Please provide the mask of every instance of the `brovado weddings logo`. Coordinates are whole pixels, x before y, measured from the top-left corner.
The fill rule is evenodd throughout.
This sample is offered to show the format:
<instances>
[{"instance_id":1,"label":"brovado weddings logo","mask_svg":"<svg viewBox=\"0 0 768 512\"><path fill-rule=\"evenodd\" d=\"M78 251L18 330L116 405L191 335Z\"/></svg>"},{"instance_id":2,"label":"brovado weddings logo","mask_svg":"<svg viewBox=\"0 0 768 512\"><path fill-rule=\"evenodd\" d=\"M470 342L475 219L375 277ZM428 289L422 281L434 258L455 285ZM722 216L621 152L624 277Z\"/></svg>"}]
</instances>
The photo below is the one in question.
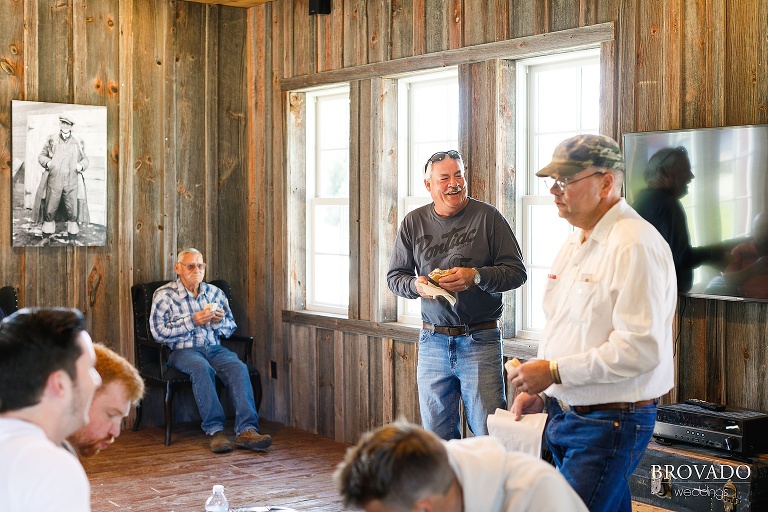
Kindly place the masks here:
<instances>
[{"instance_id":1,"label":"brovado weddings logo","mask_svg":"<svg viewBox=\"0 0 768 512\"><path fill-rule=\"evenodd\" d=\"M651 479L666 479L670 477L677 480L682 480L692 483L700 482L700 483L721 481L723 483L730 479L748 480L751 476L751 468L745 464L734 466L719 464L683 464L678 466L672 465L651 465Z\"/></svg>"},{"instance_id":2,"label":"brovado weddings logo","mask_svg":"<svg viewBox=\"0 0 768 512\"><path fill-rule=\"evenodd\" d=\"M727 511L733 510L733 506L739 503L737 496L737 489L734 484L750 480L751 474L751 467L745 464L734 466L719 464L683 464L679 465L650 465L651 493L657 496L671 498L686 498L709 497L723 502Z\"/></svg>"}]
</instances>

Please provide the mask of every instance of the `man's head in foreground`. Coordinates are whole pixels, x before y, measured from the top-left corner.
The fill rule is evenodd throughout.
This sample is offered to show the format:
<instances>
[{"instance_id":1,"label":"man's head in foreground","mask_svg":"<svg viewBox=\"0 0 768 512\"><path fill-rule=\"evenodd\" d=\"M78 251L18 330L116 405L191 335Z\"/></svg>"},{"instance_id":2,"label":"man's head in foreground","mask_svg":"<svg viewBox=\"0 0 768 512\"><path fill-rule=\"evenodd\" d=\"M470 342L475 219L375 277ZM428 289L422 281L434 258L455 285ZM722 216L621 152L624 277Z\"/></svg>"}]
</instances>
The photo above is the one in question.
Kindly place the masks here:
<instances>
[{"instance_id":1,"label":"man's head in foreground","mask_svg":"<svg viewBox=\"0 0 768 512\"><path fill-rule=\"evenodd\" d=\"M67 436L87 423L89 410L95 389L100 385L101 379L94 368L95 356L91 338L85 330L85 319L82 313L74 309L56 308L25 308L4 319L0 325L0 415L23 420L38 425L55 444L61 444Z\"/></svg>"},{"instance_id":2,"label":"man's head in foreground","mask_svg":"<svg viewBox=\"0 0 768 512\"><path fill-rule=\"evenodd\" d=\"M108 447L120 434L122 421L129 413L132 404L137 404L144 394L144 383L135 367L123 357L102 344L95 344L96 361L95 367L102 379L102 385L96 392L89 413L89 423L71 435L68 439L80 456L91 456Z\"/></svg>"},{"instance_id":3,"label":"man's head in foreground","mask_svg":"<svg viewBox=\"0 0 768 512\"><path fill-rule=\"evenodd\" d=\"M417 426L403 422L395 422L365 434L356 446L349 449L344 460L335 471L334 478L346 506L361 507L368 512L402 511L413 510L450 512L463 510L462 490L450 465L446 449L438 437Z\"/></svg>"}]
</instances>

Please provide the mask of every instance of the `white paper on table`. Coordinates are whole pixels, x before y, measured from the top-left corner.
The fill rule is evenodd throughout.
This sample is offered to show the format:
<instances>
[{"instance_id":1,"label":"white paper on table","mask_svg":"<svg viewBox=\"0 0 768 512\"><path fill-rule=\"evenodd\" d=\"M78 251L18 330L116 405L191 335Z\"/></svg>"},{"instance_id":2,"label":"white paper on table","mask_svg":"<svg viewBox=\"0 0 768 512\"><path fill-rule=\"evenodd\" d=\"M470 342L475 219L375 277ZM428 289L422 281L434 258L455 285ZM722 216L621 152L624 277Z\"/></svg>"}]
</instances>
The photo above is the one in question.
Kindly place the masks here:
<instances>
[{"instance_id":1,"label":"white paper on table","mask_svg":"<svg viewBox=\"0 0 768 512\"><path fill-rule=\"evenodd\" d=\"M430 283L425 284L421 282L421 286L425 294L432 296L432 298L436 298L439 296L443 297L449 302L451 306L455 306L457 299L451 293L444 289L440 287L434 285Z\"/></svg>"},{"instance_id":2,"label":"white paper on table","mask_svg":"<svg viewBox=\"0 0 768 512\"><path fill-rule=\"evenodd\" d=\"M547 417L547 413L539 413L523 415L519 421L515 421L515 413L497 408L494 414L488 416L487 423L489 434L500 440L508 451L522 452L540 458L541 452L542 437Z\"/></svg>"}]
</instances>

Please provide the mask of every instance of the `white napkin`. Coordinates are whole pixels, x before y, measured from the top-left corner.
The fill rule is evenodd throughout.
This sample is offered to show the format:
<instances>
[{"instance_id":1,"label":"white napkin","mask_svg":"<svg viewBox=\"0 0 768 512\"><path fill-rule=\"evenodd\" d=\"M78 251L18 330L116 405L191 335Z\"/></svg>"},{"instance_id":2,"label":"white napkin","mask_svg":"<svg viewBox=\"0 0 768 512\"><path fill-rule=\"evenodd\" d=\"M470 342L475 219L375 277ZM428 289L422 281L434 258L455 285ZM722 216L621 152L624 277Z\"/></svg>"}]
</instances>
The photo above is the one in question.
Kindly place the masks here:
<instances>
[{"instance_id":1,"label":"white napkin","mask_svg":"<svg viewBox=\"0 0 768 512\"><path fill-rule=\"evenodd\" d=\"M440 296L444 297L448 301L451 306L455 305L457 300L451 293L444 289L440 287L434 285L430 283L425 284L421 283L421 286L425 293L429 295L433 298L436 298Z\"/></svg>"},{"instance_id":2,"label":"white napkin","mask_svg":"<svg viewBox=\"0 0 768 512\"><path fill-rule=\"evenodd\" d=\"M488 416L487 423L489 434L500 440L508 451L522 452L540 458L542 437L547 417L547 413L539 413L523 415L520 421L515 421L515 413L497 408L494 414Z\"/></svg>"}]
</instances>

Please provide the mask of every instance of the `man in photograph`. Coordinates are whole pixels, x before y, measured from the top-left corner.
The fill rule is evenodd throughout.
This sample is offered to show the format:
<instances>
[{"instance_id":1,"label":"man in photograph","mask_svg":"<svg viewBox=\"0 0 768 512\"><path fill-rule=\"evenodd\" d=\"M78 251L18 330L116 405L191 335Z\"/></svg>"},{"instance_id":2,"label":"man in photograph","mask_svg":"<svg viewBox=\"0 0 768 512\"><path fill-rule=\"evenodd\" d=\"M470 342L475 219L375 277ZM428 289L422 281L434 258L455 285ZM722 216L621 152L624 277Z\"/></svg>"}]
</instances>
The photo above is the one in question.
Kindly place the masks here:
<instances>
[{"instance_id":1,"label":"man in photograph","mask_svg":"<svg viewBox=\"0 0 768 512\"><path fill-rule=\"evenodd\" d=\"M49 237L55 233L57 220L65 221L68 237L73 240L80 231L80 223L89 223L89 217L83 173L89 165L82 140L72 134L73 119L67 116L59 116L60 131L48 137L38 157L38 161L44 170L37 191L33 208L33 215L36 223L42 221L43 245L50 241Z\"/></svg>"}]
</instances>

